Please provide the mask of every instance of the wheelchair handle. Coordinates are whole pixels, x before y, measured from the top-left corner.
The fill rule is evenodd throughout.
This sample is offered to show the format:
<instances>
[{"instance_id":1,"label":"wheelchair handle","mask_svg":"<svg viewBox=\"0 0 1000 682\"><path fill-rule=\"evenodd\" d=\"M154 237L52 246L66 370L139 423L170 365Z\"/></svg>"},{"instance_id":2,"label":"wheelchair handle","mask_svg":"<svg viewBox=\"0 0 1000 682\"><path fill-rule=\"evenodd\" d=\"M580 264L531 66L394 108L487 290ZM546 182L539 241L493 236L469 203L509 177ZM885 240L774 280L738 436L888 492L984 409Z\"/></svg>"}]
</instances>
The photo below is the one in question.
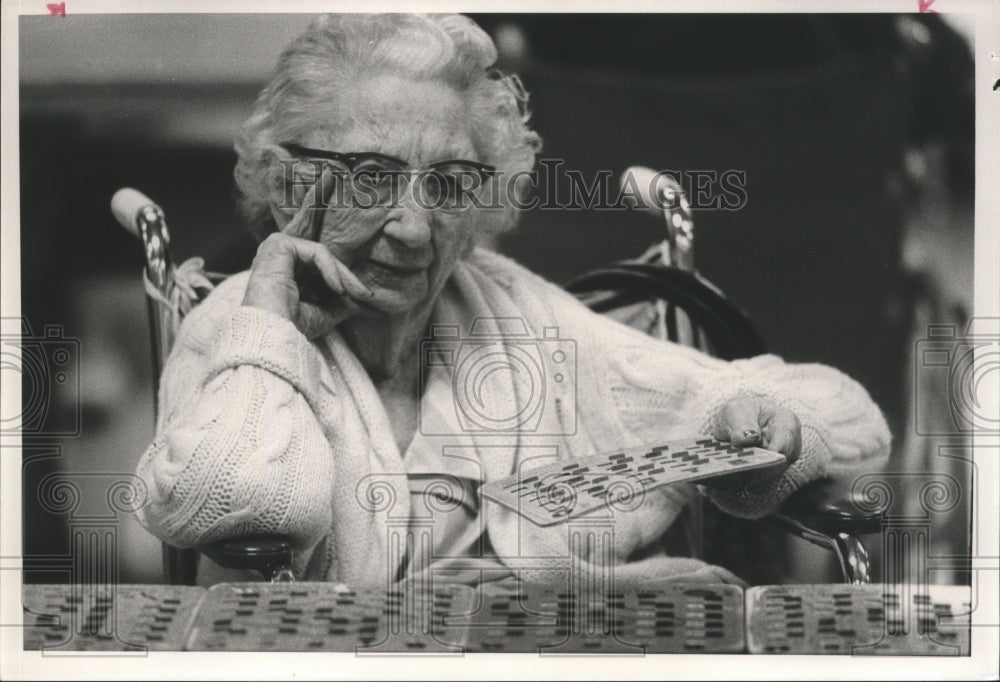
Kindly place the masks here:
<instances>
[{"instance_id":1,"label":"wheelchair handle","mask_svg":"<svg viewBox=\"0 0 1000 682\"><path fill-rule=\"evenodd\" d=\"M146 258L146 273L150 281L165 297L169 297L170 291L173 281L173 266L169 253L170 239L163 210L143 193L131 188L122 188L114 194L111 201L111 209L119 223L126 229L142 241Z\"/></svg>"}]
</instances>

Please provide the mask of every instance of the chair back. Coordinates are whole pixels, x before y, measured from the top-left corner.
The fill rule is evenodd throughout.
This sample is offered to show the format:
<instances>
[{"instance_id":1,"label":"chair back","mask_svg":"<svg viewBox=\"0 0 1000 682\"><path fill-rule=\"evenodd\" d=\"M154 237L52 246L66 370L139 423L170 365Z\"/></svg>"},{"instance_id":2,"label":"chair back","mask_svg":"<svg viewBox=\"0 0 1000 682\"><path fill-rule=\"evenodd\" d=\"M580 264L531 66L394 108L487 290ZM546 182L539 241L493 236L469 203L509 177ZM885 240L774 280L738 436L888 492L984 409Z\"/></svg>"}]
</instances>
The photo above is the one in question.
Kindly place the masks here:
<instances>
[{"instance_id":1,"label":"chair back","mask_svg":"<svg viewBox=\"0 0 1000 682\"><path fill-rule=\"evenodd\" d=\"M574 279L566 287L595 311L612 316L620 321L657 337L695 347L726 360L750 357L766 352L765 344L749 317L714 285L697 273L694 258L695 231L691 208L682 188L673 177L634 165L626 170L621 185L638 188L642 207L663 217L666 233L664 240L652 246L639 258L596 269Z\"/></svg>"},{"instance_id":2,"label":"chair back","mask_svg":"<svg viewBox=\"0 0 1000 682\"><path fill-rule=\"evenodd\" d=\"M175 266L170 253L170 238L163 210L147 197L137 190L126 188L116 192L111 203L112 211L119 223L140 240L144 248L145 262L143 274L152 344L153 397L155 414L159 415L159 385L163 367L176 339L183 317L209 293L213 285L210 276L202 271L202 259L191 259L179 268ZM170 584L193 585L197 582L198 550L176 548L164 542L162 546L164 574Z\"/></svg>"},{"instance_id":3,"label":"chair back","mask_svg":"<svg viewBox=\"0 0 1000 682\"><path fill-rule=\"evenodd\" d=\"M570 282L566 288L582 299L596 312L613 315L628 324L675 342L681 342L685 335L691 340L687 343L722 359L729 360L752 357L766 352L766 347L758 331L746 313L709 282L695 273L682 270L674 266L639 262L624 262L589 272ZM662 328L666 333L653 333Z\"/></svg>"}]
</instances>

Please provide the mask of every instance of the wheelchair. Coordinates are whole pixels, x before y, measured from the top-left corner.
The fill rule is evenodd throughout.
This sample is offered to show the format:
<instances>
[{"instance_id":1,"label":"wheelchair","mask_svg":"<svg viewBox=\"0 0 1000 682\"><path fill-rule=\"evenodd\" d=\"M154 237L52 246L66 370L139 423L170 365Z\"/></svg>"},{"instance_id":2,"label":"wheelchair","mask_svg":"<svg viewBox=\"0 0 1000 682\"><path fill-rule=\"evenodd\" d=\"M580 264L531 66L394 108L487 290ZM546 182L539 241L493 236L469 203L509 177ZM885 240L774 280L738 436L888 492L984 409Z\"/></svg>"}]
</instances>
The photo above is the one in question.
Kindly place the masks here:
<instances>
[{"instance_id":1,"label":"wheelchair","mask_svg":"<svg viewBox=\"0 0 1000 682\"><path fill-rule=\"evenodd\" d=\"M667 237L634 260L614 263L577 277L565 287L593 310L662 338L691 345L727 361L764 354L766 346L749 316L694 268L694 229L691 212L678 185L663 188L672 198L662 209L667 226ZM170 254L170 238L163 210L134 190L120 190L133 193L128 201L111 203L133 207L128 212L113 208L118 221L141 240L145 254L144 280L152 340L152 366L156 395L162 370L184 316L205 297L223 276L204 272L200 258L175 266ZM834 553L844 583L859 585L871 582L870 559L860 536L881 532L881 512L857 505L845 483L827 477L798 490L777 512L754 523L766 524ZM169 584L196 585L199 555L204 554L225 569L256 570L266 582L292 581L292 545L287 537L273 535L232 538L194 549L180 549L163 542L163 573ZM683 525L688 553L696 558L706 558L704 535L707 506L700 497L688 506Z\"/></svg>"}]
</instances>

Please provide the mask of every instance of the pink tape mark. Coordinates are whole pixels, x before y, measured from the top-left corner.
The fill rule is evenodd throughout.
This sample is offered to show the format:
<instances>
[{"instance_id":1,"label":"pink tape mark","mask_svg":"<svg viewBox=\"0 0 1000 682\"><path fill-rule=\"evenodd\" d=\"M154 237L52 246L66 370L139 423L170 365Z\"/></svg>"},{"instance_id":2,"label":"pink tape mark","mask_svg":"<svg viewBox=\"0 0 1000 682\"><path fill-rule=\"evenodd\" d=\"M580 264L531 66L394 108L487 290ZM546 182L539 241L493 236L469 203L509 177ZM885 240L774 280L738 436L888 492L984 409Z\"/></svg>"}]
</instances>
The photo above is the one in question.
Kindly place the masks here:
<instances>
[{"instance_id":1,"label":"pink tape mark","mask_svg":"<svg viewBox=\"0 0 1000 682\"><path fill-rule=\"evenodd\" d=\"M918 0L918 7L920 13L936 13L938 12L930 8L936 0Z\"/></svg>"},{"instance_id":2,"label":"pink tape mark","mask_svg":"<svg viewBox=\"0 0 1000 682\"><path fill-rule=\"evenodd\" d=\"M46 6L51 16L59 16L66 17L66 2L61 2L59 3L47 4Z\"/></svg>"}]
</instances>

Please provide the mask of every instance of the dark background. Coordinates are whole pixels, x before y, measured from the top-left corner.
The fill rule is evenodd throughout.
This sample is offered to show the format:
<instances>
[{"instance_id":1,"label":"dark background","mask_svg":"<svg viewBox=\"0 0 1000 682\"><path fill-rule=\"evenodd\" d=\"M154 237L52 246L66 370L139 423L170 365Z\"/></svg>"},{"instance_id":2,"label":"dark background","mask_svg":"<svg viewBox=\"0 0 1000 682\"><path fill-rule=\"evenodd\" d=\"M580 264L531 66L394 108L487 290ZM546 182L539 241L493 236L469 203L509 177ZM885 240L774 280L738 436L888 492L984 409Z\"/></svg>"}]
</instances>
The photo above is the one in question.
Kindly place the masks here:
<instances>
[{"instance_id":1,"label":"dark background","mask_svg":"<svg viewBox=\"0 0 1000 682\"><path fill-rule=\"evenodd\" d=\"M968 309L972 291L972 61L964 41L937 17L876 15L473 15L500 43L502 67L519 72L531 94L534 126L544 139L544 158L558 158L590 179L601 168L618 174L633 163L661 169L745 170L748 202L740 211L696 211L696 260L700 271L749 311L773 351L792 361L816 361L836 366L861 381L884 410L897 437L905 428L910 399L906 353L911 340L912 275L906 249L918 249L923 263L948 262L949 275L928 280L946 306ZM130 472L152 434L152 399L139 244L111 218L108 201L118 187L137 186L165 208L177 260L204 255L210 270L232 272L247 268L255 247L234 208L232 133L246 116L281 47L310 19L305 15L21 17L21 220L22 312L35 331L53 323L81 342L82 430L78 437L57 440L63 457L25 464L25 554L65 553L67 518L41 509L32 488L51 470ZM648 216L621 212L533 211L498 248L557 283L615 259L634 257L663 235L661 223ZM930 147L944 150L930 171L943 215L960 217L932 227L930 240L908 242L914 202L929 182L907 166L908 153ZM121 522L124 580L157 580L158 544L129 518ZM77 406L53 396L52 420L71 420Z\"/></svg>"}]
</instances>

